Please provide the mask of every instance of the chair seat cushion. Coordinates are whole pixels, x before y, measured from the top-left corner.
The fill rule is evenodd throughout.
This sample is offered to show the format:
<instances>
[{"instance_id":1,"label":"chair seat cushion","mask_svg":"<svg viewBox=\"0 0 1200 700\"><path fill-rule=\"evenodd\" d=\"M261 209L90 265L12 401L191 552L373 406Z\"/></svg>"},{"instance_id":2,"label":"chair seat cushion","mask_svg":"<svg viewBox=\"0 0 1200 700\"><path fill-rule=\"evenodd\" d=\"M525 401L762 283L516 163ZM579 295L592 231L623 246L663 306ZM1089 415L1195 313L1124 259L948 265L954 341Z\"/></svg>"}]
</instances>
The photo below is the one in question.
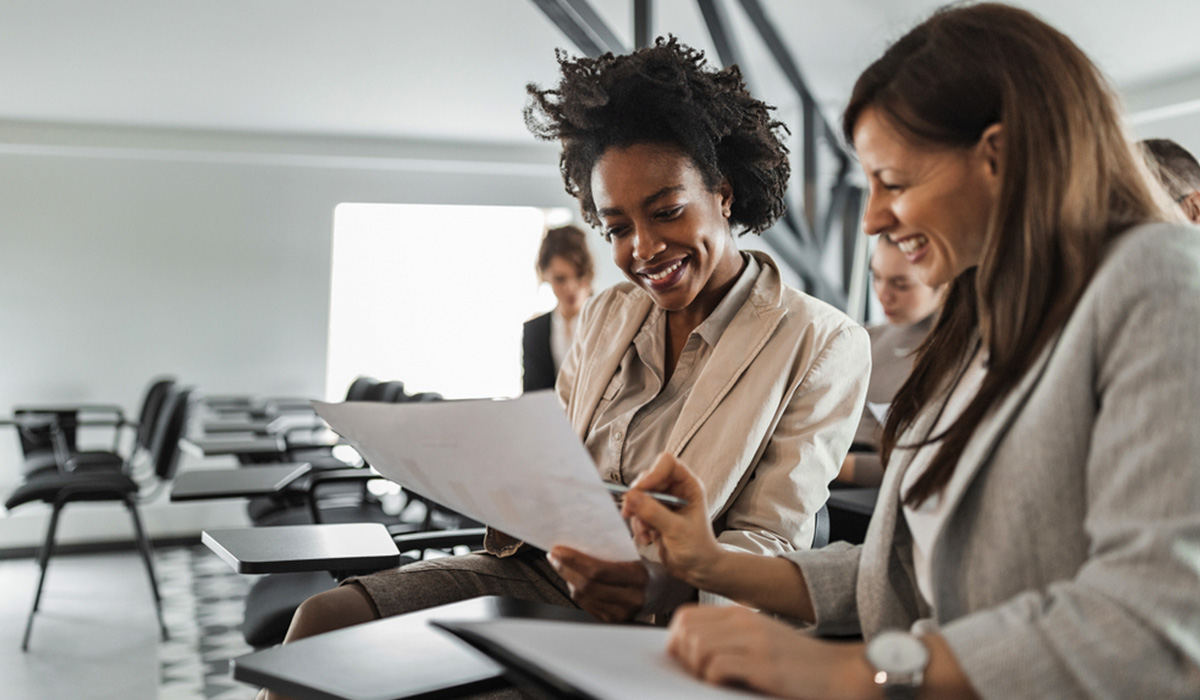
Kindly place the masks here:
<instances>
[{"instance_id":1,"label":"chair seat cushion","mask_svg":"<svg viewBox=\"0 0 1200 700\"><path fill-rule=\"evenodd\" d=\"M115 453L102 451L77 452L72 458L74 469L78 471L120 471L123 466L123 459ZM57 470L57 462L53 452L38 452L30 454L23 464L22 471L26 477L47 470Z\"/></svg>"},{"instance_id":2,"label":"chair seat cushion","mask_svg":"<svg viewBox=\"0 0 1200 700\"><path fill-rule=\"evenodd\" d=\"M247 644L257 648L271 646L282 642L297 607L307 598L335 587L337 583L327 572L305 572L266 575L252 586L245 599L245 609L242 632Z\"/></svg>"},{"instance_id":3,"label":"chair seat cushion","mask_svg":"<svg viewBox=\"0 0 1200 700\"><path fill-rule=\"evenodd\" d=\"M370 503L359 503L351 505L321 508L322 523L329 524L374 522L390 525L398 522L398 517L384 512L378 504ZM269 514L256 521L256 526L272 526L309 524L313 522L309 508L306 506L283 509Z\"/></svg>"},{"instance_id":4,"label":"chair seat cushion","mask_svg":"<svg viewBox=\"0 0 1200 700\"><path fill-rule=\"evenodd\" d=\"M11 509L28 502L41 501L53 503L61 496L67 501L95 501L122 500L138 491L138 485L126 473L101 471L91 472L75 472L64 474L54 471L43 471L28 477L14 490L5 503L6 508Z\"/></svg>"}]
</instances>

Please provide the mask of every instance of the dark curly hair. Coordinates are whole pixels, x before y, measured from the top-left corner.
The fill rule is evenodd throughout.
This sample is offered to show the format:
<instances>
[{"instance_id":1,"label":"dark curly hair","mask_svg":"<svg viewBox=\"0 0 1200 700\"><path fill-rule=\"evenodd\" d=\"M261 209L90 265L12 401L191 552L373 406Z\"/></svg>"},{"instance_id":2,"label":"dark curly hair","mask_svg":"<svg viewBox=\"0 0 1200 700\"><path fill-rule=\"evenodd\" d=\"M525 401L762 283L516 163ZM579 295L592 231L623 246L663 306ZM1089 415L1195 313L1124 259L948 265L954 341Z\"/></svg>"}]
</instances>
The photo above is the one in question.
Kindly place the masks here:
<instances>
[{"instance_id":1,"label":"dark curly hair","mask_svg":"<svg viewBox=\"0 0 1200 700\"><path fill-rule=\"evenodd\" d=\"M616 57L611 52L597 58L571 58L562 50L555 51L562 75L558 87L544 90L532 83L526 87L530 100L524 111L526 125L538 139L562 141L560 167L567 192L579 200L583 218L595 227L600 224L591 190L591 175L596 162L609 149L643 143L675 144L692 159L710 190L715 191L726 178L734 190L730 224L747 232L761 233L785 212L784 196L790 173L788 150L780 140L787 127L770 117L771 107L749 95L738 67L710 70L703 53L679 43L675 37L659 38L654 46Z\"/></svg>"}]
</instances>

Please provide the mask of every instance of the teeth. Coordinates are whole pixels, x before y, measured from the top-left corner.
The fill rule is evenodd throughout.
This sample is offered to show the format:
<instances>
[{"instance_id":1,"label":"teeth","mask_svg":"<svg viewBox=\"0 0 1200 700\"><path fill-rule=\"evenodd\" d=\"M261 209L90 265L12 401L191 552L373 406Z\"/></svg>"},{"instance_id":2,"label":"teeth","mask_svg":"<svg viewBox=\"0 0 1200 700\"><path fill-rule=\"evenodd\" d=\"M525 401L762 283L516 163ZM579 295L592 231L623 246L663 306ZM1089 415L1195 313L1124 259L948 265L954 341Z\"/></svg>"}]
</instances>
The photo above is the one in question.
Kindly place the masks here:
<instances>
[{"instance_id":1,"label":"teeth","mask_svg":"<svg viewBox=\"0 0 1200 700\"><path fill-rule=\"evenodd\" d=\"M664 279L678 269L684 261L681 259L668 268L658 273L645 275L649 280L658 281Z\"/></svg>"},{"instance_id":2,"label":"teeth","mask_svg":"<svg viewBox=\"0 0 1200 700\"><path fill-rule=\"evenodd\" d=\"M925 246L928 241L924 235L919 234L903 240L897 243L899 248L902 253L907 254L914 252Z\"/></svg>"}]
</instances>

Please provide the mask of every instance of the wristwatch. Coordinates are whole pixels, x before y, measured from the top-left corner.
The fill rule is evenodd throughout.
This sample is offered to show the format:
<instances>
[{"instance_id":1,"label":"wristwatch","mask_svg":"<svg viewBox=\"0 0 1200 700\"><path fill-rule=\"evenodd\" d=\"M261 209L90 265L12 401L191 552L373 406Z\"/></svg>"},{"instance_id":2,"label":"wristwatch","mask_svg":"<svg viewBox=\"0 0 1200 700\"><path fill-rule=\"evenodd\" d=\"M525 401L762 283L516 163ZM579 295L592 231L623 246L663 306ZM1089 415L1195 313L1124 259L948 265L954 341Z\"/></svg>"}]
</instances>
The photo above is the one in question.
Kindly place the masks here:
<instances>
[{"instance_id":1,"label":"wristwatch","mask_svg":"<svg viewBox=\"0 0 1200 700\"><path fill-rule=\"evenodd\" d=\"M867 645L865 653L867 661L875 671L874 681L876 685L881 687L885 700L913 700L922 683L925 670L929 663L930 655L926 646L915 636L907 632L895 631L886 631L873 638Z\"/></svg>"}]
</instances>

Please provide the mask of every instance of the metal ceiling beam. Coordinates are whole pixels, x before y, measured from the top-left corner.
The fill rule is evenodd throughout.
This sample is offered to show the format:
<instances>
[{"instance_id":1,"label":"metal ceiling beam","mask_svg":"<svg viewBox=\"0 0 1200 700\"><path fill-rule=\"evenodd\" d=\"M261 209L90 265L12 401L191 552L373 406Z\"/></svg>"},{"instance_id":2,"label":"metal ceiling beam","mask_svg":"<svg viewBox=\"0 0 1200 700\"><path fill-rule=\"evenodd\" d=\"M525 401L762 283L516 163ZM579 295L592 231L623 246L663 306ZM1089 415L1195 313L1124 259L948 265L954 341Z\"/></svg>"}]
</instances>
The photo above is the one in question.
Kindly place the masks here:
<instances>
[{"instance_id":1,"label":"metal ceiling beam","mask_svg":"<svg viewBox=\"0 0 1200 700\"><path fill-rule=\"evenodd\" d=\"M696 0L722 64L728 67L736 64L744 70L745 66L733 35L729 28L729 23L723 7L717 0Z\"/></svg>"},{"instance_id":2,"label":"metal ceiling beam","mask_svg":"<svg viewBox=\"0 0 1200 700\"><path fill-rule=\"evenodd\" d=\"M653 17L653 0L633 0L635 48L644 48L649 46L654 42Z\"/></svg>"},{"instance_id":3,"label":"metal ceiling beam","mask_svg":"<svg viewBox=\"0 0 1200 700\"><path fill-rule=\"evenodd\" d=\"M816 107L816 101L808 87L796 62L787 48L773 23L767 16L758 0L739 0L747 15L769 49L786 77L800 96L803 103ZM816 115L826 138L845 159L845 154L841 152L840 141L836 133L817 108Z\"/></svg>"},{"instance_id":4,"label":"metal ceiling beam","mask_svg":"<svg viewBox=\"0 0 1200 700\"><path fill-rule=\"evenodd\" d=\"M609 52L616 54L629 53L626 48L586 0L533 0L534 4L553 22L582 53L593 58Z\"/></svg>"}]
</instances>

